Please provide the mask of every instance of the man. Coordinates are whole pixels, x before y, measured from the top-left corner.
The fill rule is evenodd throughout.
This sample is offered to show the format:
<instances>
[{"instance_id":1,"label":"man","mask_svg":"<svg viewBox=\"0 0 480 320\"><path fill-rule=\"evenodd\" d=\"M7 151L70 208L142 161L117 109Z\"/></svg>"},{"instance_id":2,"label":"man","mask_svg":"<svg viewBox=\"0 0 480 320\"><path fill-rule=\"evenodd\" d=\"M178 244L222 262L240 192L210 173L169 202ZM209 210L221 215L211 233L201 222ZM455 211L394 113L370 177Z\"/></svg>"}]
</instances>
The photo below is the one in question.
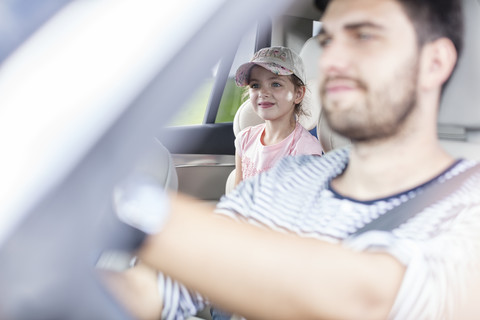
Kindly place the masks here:
<instances>
[{"instance_id":1,"label":"man","mask_svg":"<svg viewBox=\"0 0 480 320\"><path fill-rule=\"evenodd\" d=\"M141 260L200 293L225 309L253 319L465 319L474 315L469 308L474 306L472 297L480 276L480 176L475 175L451 197L446 198L418 213L416 217L391 232L369 232L357 237L349 236L365 224L417 196L440 180L449 179L473 166L473 162L454 159L441 148L437 140L436 121L442 89L454 70L462 45L461 7L458 0L332 0L325 13L319 40L324 49L320 62L321 90L324 111L332 129L353 140L353 147L332 152L322 158L302 157L286 159L270 171L242 184L218 205L216 215L211 214L212 209L180 196L171 200L168 218L158 233L149 237L139 253ZM202 306L202 299L167 277L162 277L163 318L181 318Z\"/></svg>"}]
</instances>

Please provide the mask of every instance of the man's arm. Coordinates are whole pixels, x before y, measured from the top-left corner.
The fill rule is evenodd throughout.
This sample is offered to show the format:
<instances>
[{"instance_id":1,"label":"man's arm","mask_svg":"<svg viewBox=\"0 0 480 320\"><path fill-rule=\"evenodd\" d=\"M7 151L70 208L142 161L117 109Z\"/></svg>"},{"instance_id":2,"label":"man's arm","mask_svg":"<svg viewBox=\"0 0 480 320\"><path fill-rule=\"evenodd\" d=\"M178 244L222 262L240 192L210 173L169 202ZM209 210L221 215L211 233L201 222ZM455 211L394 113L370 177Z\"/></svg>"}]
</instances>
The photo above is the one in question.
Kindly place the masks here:
<instances>
[{"instance_id":1,"label":"man's arm","mask_svg":"<svg viewBox=\"0 0 480 320\"><path fill-rule=\"evenodd\" d=\"M404 266L388 254L378 253L358 253L343 247L316 240L275 232L212 214L213 209L183 196L176 196L171 203L172 212L162 231L148 239L139 253L142 260L185 284L189 288L196 290L224 309L255 319L361 319L383 319L387 317L400 286L405 270Z\"/></svg>"}]
</instances>

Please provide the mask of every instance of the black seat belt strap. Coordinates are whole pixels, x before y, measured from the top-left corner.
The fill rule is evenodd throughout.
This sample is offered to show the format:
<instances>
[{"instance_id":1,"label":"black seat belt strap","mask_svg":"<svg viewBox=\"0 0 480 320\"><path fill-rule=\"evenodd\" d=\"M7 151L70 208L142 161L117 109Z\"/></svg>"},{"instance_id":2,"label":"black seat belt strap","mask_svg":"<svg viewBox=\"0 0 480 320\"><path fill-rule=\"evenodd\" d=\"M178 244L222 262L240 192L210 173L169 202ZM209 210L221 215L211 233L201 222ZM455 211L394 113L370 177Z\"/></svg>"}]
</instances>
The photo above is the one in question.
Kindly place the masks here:
<instances>
[{"instance_id":1,"label":"black seat belt strap","mask_svg":"<svg viewBox=\"0 0 480 320\"><path fill-rule=\"evenodd\" d=\"M470 177L474 174L480 172L480 164L477 164L472 167L445 181L441 182L436 181L427 186L423 189L413 198L388 211L381 216L352 233L350 236L357 236L368 231L374 230L383 231L390 231L396 228L429 206L440 200L445 198L456 190Z\"/></svg>"}]
</instances>

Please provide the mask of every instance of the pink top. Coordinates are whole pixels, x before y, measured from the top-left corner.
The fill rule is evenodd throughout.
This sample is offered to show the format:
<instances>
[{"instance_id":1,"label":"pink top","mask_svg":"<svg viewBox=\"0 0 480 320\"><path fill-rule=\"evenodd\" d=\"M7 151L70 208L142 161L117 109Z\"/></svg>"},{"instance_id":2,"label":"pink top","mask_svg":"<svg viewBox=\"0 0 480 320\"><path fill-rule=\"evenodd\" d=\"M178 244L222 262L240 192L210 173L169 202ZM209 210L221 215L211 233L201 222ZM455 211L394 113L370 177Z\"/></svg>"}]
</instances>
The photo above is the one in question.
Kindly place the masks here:
<instances>
[{"instance_id":1,"label":"pink top","mask_svg":"<svg viewBox=\"0 0 480 320\"><path fill-rule=\"evenodd\" d=\"M315 137L297 122L294 131L282 141L276 144L267 146L263 145L261 141L261 136L265 129L265 123L255 126L246 128L239 133L235 141L235 145L237 154L241 159L242 165L242 174L244 179L254 176L271 168L275 165L277 161L286 156L293 155L303 155L307 154L322 155L323 148L317 138Z\"/></svg>"}]
</instances>

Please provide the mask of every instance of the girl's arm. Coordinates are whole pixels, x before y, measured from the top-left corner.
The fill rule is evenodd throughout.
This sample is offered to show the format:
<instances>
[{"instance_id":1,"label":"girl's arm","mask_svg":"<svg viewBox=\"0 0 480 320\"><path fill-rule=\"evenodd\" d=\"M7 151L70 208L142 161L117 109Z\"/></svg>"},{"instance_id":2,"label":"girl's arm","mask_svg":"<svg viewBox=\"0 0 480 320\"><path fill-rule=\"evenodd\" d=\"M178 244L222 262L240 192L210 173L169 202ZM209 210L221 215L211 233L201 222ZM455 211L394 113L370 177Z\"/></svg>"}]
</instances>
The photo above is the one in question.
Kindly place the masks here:
<instances>
[{"instance_id":1,"label":"girl's arm","mask_svg":"<svg viewBox=\"0 0 480 320\"><path fill-rule=\"evenodd\" d=\"M243 179L243 175L241 157L237 154L239 153L236 153L235 158L236 171L235 174L235 188Z\"/></svg>"}]
</instances>

